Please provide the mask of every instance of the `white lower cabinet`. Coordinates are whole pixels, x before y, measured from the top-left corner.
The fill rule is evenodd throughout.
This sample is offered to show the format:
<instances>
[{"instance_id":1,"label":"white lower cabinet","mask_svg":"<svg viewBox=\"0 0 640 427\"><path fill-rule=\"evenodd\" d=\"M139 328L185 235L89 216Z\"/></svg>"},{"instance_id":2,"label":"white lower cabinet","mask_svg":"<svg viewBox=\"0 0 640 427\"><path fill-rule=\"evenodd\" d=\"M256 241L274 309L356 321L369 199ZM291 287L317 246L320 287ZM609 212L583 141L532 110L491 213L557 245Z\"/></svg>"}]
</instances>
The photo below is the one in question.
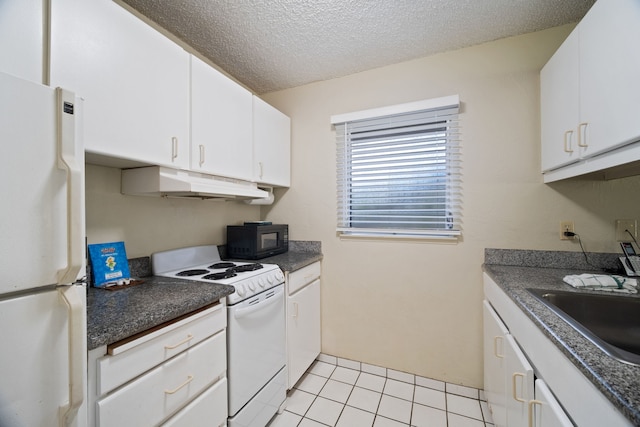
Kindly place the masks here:
<instances>
[{"instance_id":1,"label":"white lower cabinet","mask_svg":"<svg viewBox=\"0 0 640 427\"><path fill-rule=\"evenodd\" d=\"M532 418L528 426L535 427L572 427L573 425L543 380L535 379L535 400L529 402L530 408L529 413Z\"/></svg>"},{"instance_id":2,"label":"white lower cabinet","mask_svg":"<svg viewBox=\"0 0 640 427\"><path fill-rule=\"evenodd\" d=\"M506 367L505 376L507 393L506 400L506 411L507 425L511 427L524 427L528 426L529 414L529 402L534 398L534 372L526 357L519 347L513 336L509 334L505 338L505 351Z\"/></svg>"},{"instance_id":3,"label":"white lower cabinet","mask_svg":"<svg viewBox=\"0 0 640 427\"><path fill-rule=\"evenodd\" d=\"M509 426L563 427L576 425L581 427L620 426L630 426L630 422L545 334L533 322L513 300L485 273L484 278L485 299L483 303L484 323L484 370L485 394L496 426Z\"/></svg>"},{"instance_id":4,"label":"white lower cabinet","mask_svg":"<svg viewBox=\"0 0 640 427\"><path fill-rule=\"evenodd\" d=\"M286 280L287 292L287 306L286 310L287 316L286 326L287 334L287 347L288 391L295 385L320 353L321 347L320 278L320 262L316 262L299 270L287 274Z\"/></svg>"},{"instance_id":5,"label":"white lower cabinet","mask_svg":"<svg viewBox=\"0 0 640 427\"><path fill-rule=\"evenodd\" d=\"M534 371L512 335L509 334L506 327L487 301L483 301L484 323L485 371L485 393L496 426L523 427L528 426L529 418L529 402L534 398Z\"/></svg>"},{"instance_id":6,"label":"white lower cabinet","mask_svg":"<svg viewBox=\"0 0 640 427\"><path fill-rule=\"evenodd\" d=\"M173 426L223 426L227 419L226 354L226 314L225 305L221 303L210 308L134 338L93 350L89 354L89 426L106 427L132 425L158 425L164 423Z\"/></svg>"},{"instance_id":7,"label":"white lower cabinet","mask_svg":"<svg viewBox=\"0 0 640 427\"><path fill-rule=\"evenodd\" d=\"M221 426L226 424L227 416L227 380L223 379L210 387L177 414L162 425L165 427L191 427L201 425L206 422L206 425L213 427Z\"/></svg>"},{"instance_id":8,"label":"white lower cabinet","mask_svg":"<svg viewBox=\"0 0 640 427\"><path fill-rule=\"evenodd\" d=\"M484 389L495 425L500 426L506 425L506 383L505 378L506 366L506 362L504 354L504 339L508 334L508 330L487 301L483 301L484 363Z\"/></svg>"}]
</instances>

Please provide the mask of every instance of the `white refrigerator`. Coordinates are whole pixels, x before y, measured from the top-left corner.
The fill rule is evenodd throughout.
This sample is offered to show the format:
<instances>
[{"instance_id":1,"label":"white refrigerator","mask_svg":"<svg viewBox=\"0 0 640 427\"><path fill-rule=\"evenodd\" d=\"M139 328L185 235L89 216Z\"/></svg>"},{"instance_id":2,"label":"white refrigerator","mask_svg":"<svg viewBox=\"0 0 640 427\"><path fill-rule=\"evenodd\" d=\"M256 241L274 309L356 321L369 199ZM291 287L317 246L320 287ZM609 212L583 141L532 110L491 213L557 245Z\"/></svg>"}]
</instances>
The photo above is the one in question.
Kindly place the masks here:
<instances>
[{"instance_id":1,"label":"white refrigerator","mask_svg":"<svg viewBox=\"0 0 640 427\"><path fill-rule=\"evenodd\" d=\"M86 286L79 280L85 277L84 155L81 137L81 102L73 93L37 84L0 73L0 138L2 149L0 157L0 292L0 427L86 426Z\"/></svg>"}]
</instances>

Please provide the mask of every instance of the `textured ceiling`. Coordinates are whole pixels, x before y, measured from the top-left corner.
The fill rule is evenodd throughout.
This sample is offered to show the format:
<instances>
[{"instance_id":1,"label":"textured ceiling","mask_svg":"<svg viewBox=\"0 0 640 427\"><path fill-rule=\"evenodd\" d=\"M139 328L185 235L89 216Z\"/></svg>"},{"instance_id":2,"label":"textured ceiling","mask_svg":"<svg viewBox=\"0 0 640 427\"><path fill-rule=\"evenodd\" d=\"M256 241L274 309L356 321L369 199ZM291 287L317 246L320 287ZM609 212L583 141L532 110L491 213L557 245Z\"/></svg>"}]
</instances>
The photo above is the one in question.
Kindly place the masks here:
<instances>
[{"instance_id":1,"label":"textured ceiling","mask_svg":"<svg viewBox=\"0 0 640 427\"><path fill-rule=\"evenodd\" d=\"M596 0L121 0L178 37L256 93L260 94L351 74L374 68L511 36L540 30L580 20Z\"/></svg>"}]
</instances>

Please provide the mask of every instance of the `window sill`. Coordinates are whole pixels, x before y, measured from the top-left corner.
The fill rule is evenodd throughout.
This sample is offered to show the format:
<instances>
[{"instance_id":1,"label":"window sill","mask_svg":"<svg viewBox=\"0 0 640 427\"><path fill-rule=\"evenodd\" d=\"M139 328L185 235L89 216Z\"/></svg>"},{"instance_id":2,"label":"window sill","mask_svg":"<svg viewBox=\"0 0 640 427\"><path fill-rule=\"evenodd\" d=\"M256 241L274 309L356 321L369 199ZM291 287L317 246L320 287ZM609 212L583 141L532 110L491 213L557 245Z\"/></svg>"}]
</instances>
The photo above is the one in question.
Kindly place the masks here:
<instances>
[{"instance_id":1,"label":"window sill","mask_svg":"<svg viewBox=\"0 0 640 427\"><path fill-rule=\"evenodd\" d=\"M456 244L460 242L462 236L460 231L444 234L413 234L391 233L378 233L356 232L345 232L337 229L337 236L342 240L351 240L355 241L359 240L366 241L389 241L400 242L423 243L437 243Z\"/></svg>"}]
</instances>

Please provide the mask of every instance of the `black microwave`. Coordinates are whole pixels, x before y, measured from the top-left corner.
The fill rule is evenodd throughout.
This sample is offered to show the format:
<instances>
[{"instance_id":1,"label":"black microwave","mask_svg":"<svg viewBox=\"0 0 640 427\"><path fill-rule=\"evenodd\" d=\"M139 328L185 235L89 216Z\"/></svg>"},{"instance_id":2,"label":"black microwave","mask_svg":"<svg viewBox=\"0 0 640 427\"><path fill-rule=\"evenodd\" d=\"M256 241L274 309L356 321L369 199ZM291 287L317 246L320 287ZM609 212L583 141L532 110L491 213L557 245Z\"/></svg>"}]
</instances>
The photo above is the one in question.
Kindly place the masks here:
<instances>
[{"instance_id":1,"label":"black microwave","mask_svg":"<svg viewBox=\"0 0 640 427\"><path fill-rule=\"evenodd\" d=\"M286 252L288 251L288 225L282 224L248 223L244 223L244 225L232 226L227 226L227 257L239 259L259 259Z\"/></svg>"}]
</instances>

